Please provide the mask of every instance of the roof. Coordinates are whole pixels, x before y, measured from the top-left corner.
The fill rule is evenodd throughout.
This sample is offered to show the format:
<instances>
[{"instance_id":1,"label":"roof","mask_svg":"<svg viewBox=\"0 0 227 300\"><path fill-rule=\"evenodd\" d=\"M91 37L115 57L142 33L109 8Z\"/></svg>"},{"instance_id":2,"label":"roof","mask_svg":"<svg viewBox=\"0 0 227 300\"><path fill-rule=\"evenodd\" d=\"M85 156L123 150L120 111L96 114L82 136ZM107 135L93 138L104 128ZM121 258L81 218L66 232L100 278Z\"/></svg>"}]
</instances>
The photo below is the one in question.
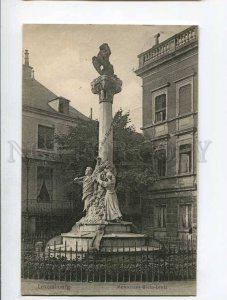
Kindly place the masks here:
<instances>
[{"instance_id":1,"label":"roof","mask_svg":"<svg viewBox=\"0 0 227 300\"><path fill-rule=\"evenodd\" d=\"M40 82L33 78L24 78L23 76L23 82L22 101L23 105L49 112L59 113L60 116L65 115L52 108L48 103L51 101L58 98L64 98L58 96L43 85ZM69 114L67 114L67 116L75 118L80 118L86 120L90 119L70 105L69 106ZM22 66L26 68L25 64Z\"/></svg>"}]
</instances>

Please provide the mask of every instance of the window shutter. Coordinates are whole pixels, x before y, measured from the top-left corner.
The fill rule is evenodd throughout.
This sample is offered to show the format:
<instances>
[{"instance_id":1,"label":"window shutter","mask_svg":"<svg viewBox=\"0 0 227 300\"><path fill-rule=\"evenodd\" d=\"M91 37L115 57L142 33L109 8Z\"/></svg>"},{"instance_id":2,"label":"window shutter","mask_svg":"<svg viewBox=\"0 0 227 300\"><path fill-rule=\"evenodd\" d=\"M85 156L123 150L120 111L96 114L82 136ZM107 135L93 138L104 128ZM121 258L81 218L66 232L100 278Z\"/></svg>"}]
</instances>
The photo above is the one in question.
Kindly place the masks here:
<instances>
[{"instance_id":1,"label":"window shutter","mask_svg":"<svg viewBox=\"0 0 227 300\"><path fill-rule=\"evenodd\" d=\"M186 84L188 85L182 86L179 90L179 111L180 115L184 114L192 112L191 111L191 98L192 88L191 84Z\"/></svg>"}]
</instances>

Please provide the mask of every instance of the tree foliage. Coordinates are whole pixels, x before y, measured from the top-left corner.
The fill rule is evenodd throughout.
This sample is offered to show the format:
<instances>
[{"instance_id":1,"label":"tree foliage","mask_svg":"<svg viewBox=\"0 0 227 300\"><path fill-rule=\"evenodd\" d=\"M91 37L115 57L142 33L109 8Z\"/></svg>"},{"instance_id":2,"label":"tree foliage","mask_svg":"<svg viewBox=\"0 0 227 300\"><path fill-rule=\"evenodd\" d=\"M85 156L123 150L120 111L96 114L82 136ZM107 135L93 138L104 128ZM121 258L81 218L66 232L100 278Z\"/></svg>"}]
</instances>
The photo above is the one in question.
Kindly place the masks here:
<instances>
[{"instance_id":1,"label":"tree foliage","mask_svg":"<svg viewBox=\"0 0 227 300\"><path fill-rule=\"evenodd\" d=\"M114 163L117 170L117 190L120 192L140 192L153 183L156 179L156 175L153 164L152 144L141 134L135 131L135 127L129 124L131 123L129 112L124 113L121 109L115 113L115 115L112 122L114 142ZM66 172L65 181L71 181L76 176L82 176L86 167L90 166L94 168L98 154L98 121L94 120L85 121L83 120L78 120L77 126L69 128L68 134L56 136L59 147L62 151L62 157L64 164L64 171Z\"/></svg>"}]
</instances>

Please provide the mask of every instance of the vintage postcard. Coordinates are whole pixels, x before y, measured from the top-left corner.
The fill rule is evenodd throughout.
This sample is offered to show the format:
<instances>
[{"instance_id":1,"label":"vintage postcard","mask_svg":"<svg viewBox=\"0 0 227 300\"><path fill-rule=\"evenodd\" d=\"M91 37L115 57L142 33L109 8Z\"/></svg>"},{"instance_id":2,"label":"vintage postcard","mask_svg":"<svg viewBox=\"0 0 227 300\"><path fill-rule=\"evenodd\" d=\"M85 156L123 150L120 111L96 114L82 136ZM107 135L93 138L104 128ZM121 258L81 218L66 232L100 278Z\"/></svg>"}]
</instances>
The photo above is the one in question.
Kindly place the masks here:
<instances>
[{"instance_id":1,"label":"vintage postcard","mask_svg":"<svg viewBox=\"0 0 227 300\"><path fill-rule=\"evenodd\" d=\"M198 26L86 25L64 25L26 24L23 28L22 136L23 151L22 164L21 295L156 295L160 296L175 295L196 295L197 221L197 174L198 90Z\"/></svg>"}]
</instances>

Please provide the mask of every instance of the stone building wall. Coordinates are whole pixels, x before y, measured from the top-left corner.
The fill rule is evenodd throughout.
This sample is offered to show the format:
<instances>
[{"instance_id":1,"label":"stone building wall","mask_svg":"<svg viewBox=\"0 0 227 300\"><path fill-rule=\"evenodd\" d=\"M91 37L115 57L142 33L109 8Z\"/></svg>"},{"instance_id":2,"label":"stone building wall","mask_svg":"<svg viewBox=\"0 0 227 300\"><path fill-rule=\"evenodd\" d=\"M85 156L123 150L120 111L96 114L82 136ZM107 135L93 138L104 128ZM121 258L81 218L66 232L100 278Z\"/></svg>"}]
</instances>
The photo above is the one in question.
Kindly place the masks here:
<instances>
[{"instance_id":1,"label":"stone building wall","mask_svg":"<svg viewBox=\"0 0 227 300\"><path fill-rule=\"evenodd\" d=\"M176 237L184 237L189 235L196 236L197 210L196 194L197 186L196 180L197 168L197 150L198 105L198 36L196 27L192 27L187 30L174 36L168 40L156 45L150 50L139 55L139 67L136 74L142 78L143 98L142 102L143 110L143 132L146 137L153 142L154 149L166 149L166 171L165 175L158 178L157 182L148 188L142 200L142 229L155 237L160 238L167 236ZM191 110L187 114L179 114L179 89L187 84L191 84L191 101L192 99ZM191 144L191 171L183 174L179 172L180 164L179 160L180 154L180 145ZM154 105L155 97L162 94L166 94L166 120L159 122L155 122L155 109ZM165 216L164 226L161 228L157 226L157 217L160 216L160 210ZM190 216L191 221L188 226L188 216L181 218L184 211ZM187 223L185 228L179 228L183 225L180 222ZM170 50L166 52L166 47L167 43ZM178 47L179 39L182 44ZM154 59L150 58L154 54ZM186 106L190 104L184 102Z\"/></svg>"}]
</instances>

